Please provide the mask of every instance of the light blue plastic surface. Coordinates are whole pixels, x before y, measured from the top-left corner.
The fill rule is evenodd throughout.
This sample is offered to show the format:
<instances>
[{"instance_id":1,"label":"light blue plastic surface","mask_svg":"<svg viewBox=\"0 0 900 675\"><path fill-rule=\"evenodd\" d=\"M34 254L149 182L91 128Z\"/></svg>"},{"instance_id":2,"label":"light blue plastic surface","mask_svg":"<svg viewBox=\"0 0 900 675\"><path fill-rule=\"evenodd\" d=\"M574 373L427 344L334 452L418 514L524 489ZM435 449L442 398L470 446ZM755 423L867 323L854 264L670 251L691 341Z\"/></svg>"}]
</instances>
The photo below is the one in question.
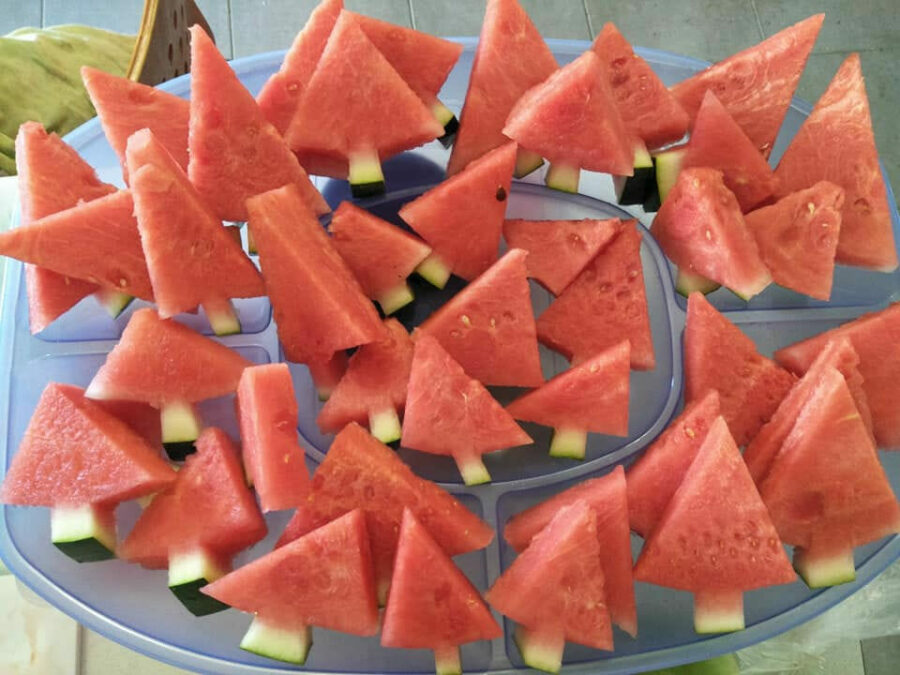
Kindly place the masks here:
<instances>
[{"instance_id":1,"label":"light blue plastic surface","mask_svg":"<svg viewBox=\"0 0 900 675\"><path fill-rule=\"evenodd\" d=\"M251 619L233 610L198 619L188 614L166 588L166 575L116 561L78 565L56 551L49 541L49 519L46 509L7 508L0 511L0 555L13 573L44 598L95 631L157 659L196 671L235 674L284 672L298 669L243 652L237 646ZM485 456L495 483L466 489L450 460L402 450L401 454L420 474L440 482L499 531L509 516L587 477L606 473L618 462L629 463L664 428L680 406L682 383L681 337L686 302L674 293L671 270L655 243L646 235L642 252L657 363L655 372L632 374L631 437L625 440L593 435L583 464L547 457L548 430L528 425L537 445ZM631 673L703 659L751 645L816 616L867 583L900 555L900 542L896 537L856 549L857 582L813 593L802 583L745 593L746 631L713 638L694 634L690 594L638 583L636 587L640 633L636 640L616 630L616 652L606 653L569 644L564 655L568 673ZM0 436L0 465L6 470L44 385L55 380L86 386L135 309L113 322L88 298L36 338L29 334L21 264L9 263L5 273L0 330L0 419L8 421ZM756 342L764 354L897 300L900 276L838 268L832 302L824 304L774 286L747 305L723 289L709 297ZM430 652L382 649L375 638L363 639L317 629L306 671L385 673L434 672ZM583 173L581 190L588 196L572 196L544 189L539 174L513 186L508 217L549 218L607 217L623 213L613 202L609 177ZM389 194L364 205L394 220L397 207L440 179L449 153L435 142L386 165ZM256 363L282 359L268 302L258 298L238 303L246 333L222 340ZM464 671L512 673L523 666L506 623L506 638L463 647ZM122 184L118 163L95 119L66 137L107 181ZM314 427L318 405L306 368L292 365L301 413L300 428L313 469L330 442ZM456 559L469 578L483 591L511 562L514 554L499 538L486 549ZM705 63L655 50L639 50L669 85L704 67ZM233 67L254 94L280 63L283 53L270 53L234 61ZM461 39L466 49L444 88L441 99L456 112L461 108L475 45L474 39ZM231 399L203 403L204 417L237 436ZM269 515L270 536L235 561L240 564L270 551L289 514ZM776 160L810 108L795 100L774 151ZM401 317L414 323L444 296L421 286L416 308ZM548 41L561 63L569 62L589 45L585 42ZM894 490L900 492L900 454L881 453ZM139 511L133 503L119 509L120 534L128 533ZM320 186L333 204L346 195L346 183L322 181ZM541 350L547 376L566 367L560 356ZM162 87L187 98L189 79L181 76ZM549 305L549 295L535 286L533 296L537 313ZM185 318L185 322L209 333L203 316ZM648 225L649 221L639 209L631 213ZM892 193L895 232L900 229ZM641 539L632 538L636 557Z\"/></svg>"}]
</instances>

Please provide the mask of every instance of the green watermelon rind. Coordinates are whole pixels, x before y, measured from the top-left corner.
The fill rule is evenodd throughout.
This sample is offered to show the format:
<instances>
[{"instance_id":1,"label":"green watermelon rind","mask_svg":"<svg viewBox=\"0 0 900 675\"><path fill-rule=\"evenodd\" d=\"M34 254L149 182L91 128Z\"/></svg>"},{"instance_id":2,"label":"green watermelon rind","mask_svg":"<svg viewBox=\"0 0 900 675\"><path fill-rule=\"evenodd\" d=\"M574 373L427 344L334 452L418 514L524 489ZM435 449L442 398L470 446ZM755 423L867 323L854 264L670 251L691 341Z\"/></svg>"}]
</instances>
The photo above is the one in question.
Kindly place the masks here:
<instances>
[{"instance_id":1,"label":"green watermelon rind","mask_svg":"<svg viewBox=\"0 0 900 675\"><path fill-rule=\"evenodd\" d=\"M186 609L196 616L204 616L226 610L228 606L220 601L201 592L201 588L225 575L225 571L212 555L201 549L170 555L168 563L168 587Z\"/></svg>"},{"instance_id":2,"label":"green watermelon rind","mask_svg":"<svg viewBox=\"0 0 900 675\"><path fill-rule=\"evenodd\" d=\"M51 509L51 541L61 552L80 563L114 559L117 541L114 517L110 523L94 504L74 507L55 507Z\"/></svg>"},{"instance_id":3,"label":"green watermelon rind","mask_svg":"<svg viewBox=\"0 0 900 675\"><path fill-rule=\"evenodd\" d=\"M804 581L810 589L816 589L834 586L855 581L856 577L855 566L852 549L835 552L825 557L817 556L815 560L810 560L805 550L795 547L793 557L793 565L798 574Z\"/></svg>"},{"instance_id":4,"label":"green watermelon rind","mask_svg":"<svg viewBox=\"0 0 900 675\"><path fill-rule=\"evenodd\" d=\"M311 631L309 627L298 631L275 626L256 615L239 645L241 649L267 658L298 665L304 665L313 642Z\"/></svg>"},{"instance_id":5,"label":"green watermelon rind","mask_svg":"<svg viewBox=\"0 0 900 675\"><path fill-rule=\"evenodd\" d=\"M514 635L514 640L525 665L538 670L549 673L559 673L562 665L562 659L565 642L553 636L542 636L523 626L517 626Z\"/></svg>"}]
</instances>

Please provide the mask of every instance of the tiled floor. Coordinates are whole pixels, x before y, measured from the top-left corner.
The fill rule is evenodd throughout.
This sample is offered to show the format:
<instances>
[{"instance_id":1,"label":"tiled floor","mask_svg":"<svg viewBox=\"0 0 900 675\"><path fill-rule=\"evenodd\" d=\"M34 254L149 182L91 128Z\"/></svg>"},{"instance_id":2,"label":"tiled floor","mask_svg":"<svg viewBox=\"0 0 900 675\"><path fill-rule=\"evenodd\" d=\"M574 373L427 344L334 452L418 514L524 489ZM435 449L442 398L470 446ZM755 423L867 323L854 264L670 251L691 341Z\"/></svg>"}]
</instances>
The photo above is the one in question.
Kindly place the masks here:
<instances>
[{"instance_id":1,"label":"tiled floor","mask_svg":"<svg viewBox=\"0 0 900 675\"><path fill-rule=\"evenodd\" d=\"M821 93L844 56L860 50L872 108L877 141L890 178L900 182L900 91L897 68L900 57L900 0L619 0L521 0L544 35L555 38L590 39L606 21L614 21L632 42L715 61L813 13L826 11L827 20L799 88L799 95L811 101ZM218 44L226 55L236 57L287 47L317 0L197 0L216 34ZM127 32L137 31L143 0L0 0L0 34L23 25L81 22ZM345 0L349 8L441 35L473 35L478 33L484 0ZM864 661L866 675L894 675L900 672L900 638L882 638L863 642L861 654L856 642L837 647L815 672L854 675L860 672L860 660ZM82 675L127 672L134 675L181 672L146 659L86 631L82 646Z\"/></svg>"}]
</instances>

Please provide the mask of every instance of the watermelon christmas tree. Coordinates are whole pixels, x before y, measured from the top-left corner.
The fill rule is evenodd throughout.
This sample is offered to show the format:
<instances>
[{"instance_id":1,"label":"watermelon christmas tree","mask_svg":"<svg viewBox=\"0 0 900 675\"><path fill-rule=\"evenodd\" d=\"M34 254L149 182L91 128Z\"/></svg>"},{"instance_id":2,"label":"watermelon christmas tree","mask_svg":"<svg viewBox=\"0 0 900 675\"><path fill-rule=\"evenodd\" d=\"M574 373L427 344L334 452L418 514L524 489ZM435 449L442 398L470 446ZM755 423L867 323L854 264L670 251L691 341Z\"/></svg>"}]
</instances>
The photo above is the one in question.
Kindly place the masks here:
<instances>
[{"instance_id":1,"label":"watermelon christmas tree","mask_svg":"<svg viewBox=\"0 0 900 675\"><path fill-rule=\"evenodd\" d=\"M459 646L473 641L494 639L502 636L502 631L479 593L415 517L408 508L404 509L391 588L385 612L381 640L382 646L434 650L437 675L449 675L462 672L460 661Z\"/></svg>"}]
</instances>

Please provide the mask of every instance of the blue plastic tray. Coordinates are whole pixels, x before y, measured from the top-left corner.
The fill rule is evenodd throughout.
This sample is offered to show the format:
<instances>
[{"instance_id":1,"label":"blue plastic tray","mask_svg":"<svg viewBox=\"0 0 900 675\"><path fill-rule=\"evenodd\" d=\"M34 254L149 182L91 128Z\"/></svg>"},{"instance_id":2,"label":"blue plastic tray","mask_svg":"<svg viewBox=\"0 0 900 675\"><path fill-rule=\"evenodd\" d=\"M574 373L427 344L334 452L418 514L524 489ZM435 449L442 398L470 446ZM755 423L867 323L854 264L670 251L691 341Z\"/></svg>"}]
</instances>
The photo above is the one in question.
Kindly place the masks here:
<instances>
[{"instance_id":1,"label":"blue plastic tray","mask_svg":"<svg viewBox=\"0 0 900 675\"><path fill-rule=\"evenodd\" d=\"M3 508L0 523L0 554L10 570L40 595L91 629L157 659L197 671L233 674L270 673L297 669L241 651L237 646L251 619L233 610L199 619L189 615L167 589L165 572L152 572L118 561L76 565L49 544L49 517L44 509ZM607 472L619 462L629 463L664 428L679 408L682 385L681 335L685 317L685 301L674 293L671 269L653 240L645 235L642 253L657 364L656 371L632 374L631 436L625 440L593 435L583 464L547 457L548 430L529 426L537 445L485 456L495 483L474 488L463 487L451 460L401 450L401 454L420 474L440 482L499 531L511 515L580 480ZM746 631L717 637L700 637L693 632L691 595L640 583L636 586L640 633L637 639L615 632L616 651L610 654L569 644L565 652L568 673L631 673L703 659L750 645L812 618L860 588L900 555L900 540L892 538L856 550L857 582L813 593L802 583L745 593ZM111 349L134 309L112 322L88 299L35 338L28 333L22 266L11 262L6 268L0 327L0 417L8 426L0 436L0 466L7 468L43 387L53 379L85 386ZM724 290L710 298L767 353L889 303L900 288L900 277L841 268L837 271L832 302L824 304L774 286L747 305ZM376 638L364 639L317 629L308 671L384 673L434 672L430 652L382 649ZM540 174L513 186L509 217L550 218L607 217L624 213L612 203L612 185L608 176L583 174L582 195L572 196L544 189ZM387 163L386 172L391 193L364 205L395 221L397 207L440 179L449 152L434 143ZM222 340L256 363L283 360L267 299L238 302L245 333ZM511 673L523 667L507 624L506 637L463 647L463 670ZM292 365L301 413L300 428L312 468L321 460L330 440L314 427L318 405L306 368ZM104 180L121 184L119 165L94 119L66 138L95 167ZM498 538L487 549L460 557L458 562L477 587L484 589L513 561L513 552ZM703 62L653 50L639 50L669 85L706 66ZM232 66L254 94L283 59L280 51L238 60ZM441 97L455 111L460 111L476 42L464 38L465 50ZM236 435L232 403L227 397L203 404L206 418ZM777 158L811 108L796 100L789 113L773 156ZM270 550L289 514L269 515L270 536L237 559L239 565ZM423 288L415 307L401 318L414 323L444 296ZM571 60L589 46L583 42L549 41L561 64ZM895 491L900 489L900 453L881 455ZM347 195L345 183L324 181L319 185L333 204ZM136 505L120 507L120 529L125 534L138 514ZM547 375L566 367L560 356L541 351ZM162 88L187 97L190 81L182 76ZM535 285L533 296L537 313L547 307L550 297ZM187 315L184 322L208 333L204 319ZM895 231L900 229L892 193ZM638 554L641 539L633 538L633 551ZM639 209L632 214L650 223Z\"/></svg>"}]
</instances>

